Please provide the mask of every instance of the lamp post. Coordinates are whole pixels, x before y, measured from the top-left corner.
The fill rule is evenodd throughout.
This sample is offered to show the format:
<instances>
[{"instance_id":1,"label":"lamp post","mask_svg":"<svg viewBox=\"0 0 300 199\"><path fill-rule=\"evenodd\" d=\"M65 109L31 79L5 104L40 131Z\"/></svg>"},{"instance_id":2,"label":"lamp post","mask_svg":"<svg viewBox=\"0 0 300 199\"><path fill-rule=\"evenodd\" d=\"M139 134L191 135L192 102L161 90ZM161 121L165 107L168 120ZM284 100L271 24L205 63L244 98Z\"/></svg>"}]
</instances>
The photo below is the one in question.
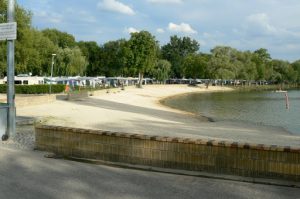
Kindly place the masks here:
<instances>
[{"instance_id":1,"label":"lamp post","mask_svg":"<svg viewBox=\"0 0 300 199\"><path fill-rule=\"evenodd\" d=\"M15 134L16 117L15 100L15 81L14 77L15 73L15 41L13 40L8 40L7 43L7 83L8 87L7 94L8 114L7 123L7 130L6 134L2 137L2 140L7 140L10 136L14 136ZM11 23L15 21L15 0L10 0L8 1L7 12L7 19L8 23ZM4 16L3 14L2 17Z\"/></svg>"},{"instance_id":2,"label":"lamp post","mask_svg":"<svg viewBox=\"0 0 300 199\"><path fill-rule=\"evenodd\" d=\"M53 72L54 62L54 58L56 55L57 54L52 54L52 58L51 69L51 73L50 86L49 92L51 95L51 90L52 80Z\"/></svg>"}]
</instances>

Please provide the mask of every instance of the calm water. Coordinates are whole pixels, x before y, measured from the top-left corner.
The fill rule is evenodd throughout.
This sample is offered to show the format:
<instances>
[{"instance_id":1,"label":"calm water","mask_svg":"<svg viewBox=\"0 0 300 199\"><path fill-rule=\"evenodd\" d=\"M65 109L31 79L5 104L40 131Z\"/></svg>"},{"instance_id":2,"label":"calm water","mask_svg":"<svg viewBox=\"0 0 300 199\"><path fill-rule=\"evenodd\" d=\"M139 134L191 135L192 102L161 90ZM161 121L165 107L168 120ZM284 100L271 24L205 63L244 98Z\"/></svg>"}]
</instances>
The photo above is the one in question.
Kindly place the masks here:
<instances>
[{"instance_id":1,"label":"calm water","mask_svg":"<svg viewBox=\"0 0 300 199\"><path fill-rule=\"evenodd\" d=\"M203 115L211 118L217 121L231 121L238 122L240 121L254 123L260 125L269 125L282 127L294 134L300 135L300 90L290 91L288 93L290 109L286 110L285 93L277 93L269 91L259 92L223 92L219 93L193 94L185 95L167 99L165 102L166 105L179 109Z\"/></svg>"}]
</instances>

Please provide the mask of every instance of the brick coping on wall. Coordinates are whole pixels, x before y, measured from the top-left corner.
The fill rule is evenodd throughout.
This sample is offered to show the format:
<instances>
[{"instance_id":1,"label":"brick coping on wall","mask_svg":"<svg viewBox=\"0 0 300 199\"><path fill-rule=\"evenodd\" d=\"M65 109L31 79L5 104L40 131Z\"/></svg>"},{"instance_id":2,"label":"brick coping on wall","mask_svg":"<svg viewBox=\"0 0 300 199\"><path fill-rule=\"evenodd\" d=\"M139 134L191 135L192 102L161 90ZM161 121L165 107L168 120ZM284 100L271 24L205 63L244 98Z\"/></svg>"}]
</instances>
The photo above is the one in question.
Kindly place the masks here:
<instances>
[{"instance_id":1,"label":"brick coping on wall","mask_svg":"<svg viewBox=\"0 0 300 199\"><path fill-rule=\"evenodd\" d=\"M65 127L61 126L45 125L41 125L39 124L34 127L37 129L51 130L66 131L70 131L75 133L94 134L98 135L115 137L126 138L145 140L150 140L163 142L176 143L194 144L199 145L214 146L221 147L236 148L256 150L267 151L287 152L296 153L300 153L300 148L288 146L269 145L263 144L258 144L238 142L233 142L211 139L201 139L183 138L175 137L153 136L140 134L136 134L116 132L109 131L97 130L78 128Z\"/></svg>"}]
</instances>

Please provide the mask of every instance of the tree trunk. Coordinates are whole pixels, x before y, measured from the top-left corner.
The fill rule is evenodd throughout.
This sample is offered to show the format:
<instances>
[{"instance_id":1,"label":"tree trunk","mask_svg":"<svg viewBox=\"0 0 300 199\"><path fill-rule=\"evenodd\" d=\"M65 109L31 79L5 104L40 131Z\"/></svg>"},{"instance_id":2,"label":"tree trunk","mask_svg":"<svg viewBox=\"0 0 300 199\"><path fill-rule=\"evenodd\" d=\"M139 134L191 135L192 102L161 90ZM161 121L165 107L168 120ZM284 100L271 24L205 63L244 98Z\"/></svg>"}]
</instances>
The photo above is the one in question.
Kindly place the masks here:
<instances>
[{"instance_id":1,"label":"tree trunk","mask_svg":"<svg viewBox=\"0 0 300 199\"><path fill-rule=\"evenodd\" d=\"M204 83L206 84L206 89L208 89L209 88L210 80L208 80Z\"/></svg>"},{"instance_id":2,"label":"tree trunk","mask_svg":"<svg viewBox=\"0 0 300 199\"><path fill-rule=\"evenodd\" d=\"M139 81L138 88L142 88L143 74L144 73L139 72Z\"/></svg>"}]
</instances>

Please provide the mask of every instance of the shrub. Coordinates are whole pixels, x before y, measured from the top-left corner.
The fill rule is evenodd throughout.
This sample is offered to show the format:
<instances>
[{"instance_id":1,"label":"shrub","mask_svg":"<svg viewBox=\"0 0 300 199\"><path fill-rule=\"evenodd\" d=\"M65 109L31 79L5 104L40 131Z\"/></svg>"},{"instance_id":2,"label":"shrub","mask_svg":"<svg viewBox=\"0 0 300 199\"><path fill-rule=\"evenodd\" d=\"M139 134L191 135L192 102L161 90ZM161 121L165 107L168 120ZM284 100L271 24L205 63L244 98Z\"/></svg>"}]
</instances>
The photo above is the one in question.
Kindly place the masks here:
<instances>
[{"instance_id":1,"label":"shrub","mask_svg":"<svg viewBox=\"0 0 300 199\"><path fill-rule=\"evenodd\" d=\"M49 93L49 85L15 85L15 93L18 94L44 94ZM58 85L52 85L51 88L51 92L54 93L60 93L64 91L65 87L65 85L61 85L57 84ZM1 86L0 84L0 93L7 93L7 86L6 84L2 84Z\"/></svg>"}]
</instances>

